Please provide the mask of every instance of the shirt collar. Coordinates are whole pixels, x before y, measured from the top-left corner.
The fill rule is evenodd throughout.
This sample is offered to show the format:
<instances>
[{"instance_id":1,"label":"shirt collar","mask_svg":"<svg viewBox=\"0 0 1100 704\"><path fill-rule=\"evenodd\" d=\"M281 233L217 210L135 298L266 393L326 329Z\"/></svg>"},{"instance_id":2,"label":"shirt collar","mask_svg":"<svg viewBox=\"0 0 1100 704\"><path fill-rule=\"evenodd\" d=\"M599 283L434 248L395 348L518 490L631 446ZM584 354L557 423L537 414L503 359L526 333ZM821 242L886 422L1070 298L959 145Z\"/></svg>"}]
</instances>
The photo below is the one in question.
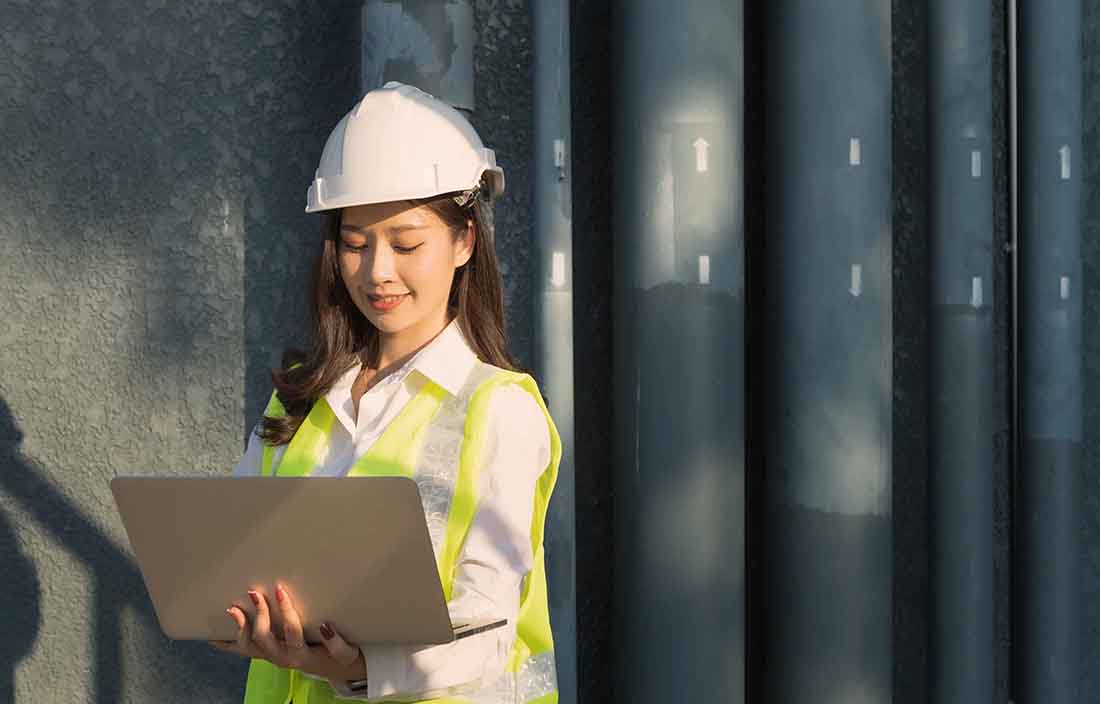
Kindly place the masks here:
<instances>
[{"instance_id":1,"label":"shirt collar","mask_svg":"<svg viewBox=\"0 0 1100 704\"><path fill-rule=\"evenodd\" d=\"M476 353L472 350L455 319L450 322L438 336L416 354L407 365L410 371L415 370L443 388L453 396L457 395L477 360Z\"/></svg>"},{"instance_id":2,"label":"shirt collar","mask_svg":"<svg viewBox=\"0 0 1100 704\"><path fill-rule=\"evenodd\" d=\"M476 353L471 349L456 319L450 322L436 337L415 354L400 368L387 376L381 383L392 383L401 381L414 370L437 384L453 396L457 395L477 360ZM361 364L357 363L340 377L333 385L333 390L350 388L361 369Z\"/></svg>"}]
</instances>

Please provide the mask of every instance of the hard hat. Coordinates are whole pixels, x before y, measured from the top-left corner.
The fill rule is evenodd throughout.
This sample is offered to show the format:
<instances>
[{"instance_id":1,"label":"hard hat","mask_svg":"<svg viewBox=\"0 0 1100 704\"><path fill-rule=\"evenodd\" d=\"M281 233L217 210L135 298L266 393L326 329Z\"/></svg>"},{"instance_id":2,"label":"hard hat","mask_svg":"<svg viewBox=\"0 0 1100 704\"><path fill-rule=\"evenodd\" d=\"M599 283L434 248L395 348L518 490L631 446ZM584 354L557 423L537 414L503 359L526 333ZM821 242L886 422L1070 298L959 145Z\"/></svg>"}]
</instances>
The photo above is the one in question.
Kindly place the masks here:
<instances>
[{"instance_id":1,"label":"hard hat","mask_svg":"<svg viewBox=\"0 0 1100 704\"><path fill-rule=\"evenodd\" d=\"M327 139L314 180L307 192L307 213L359 205L429 197L451 192L468 191L480 187L482 196L492 200L504 191L504 171L496 164L494 151L485 147L477 133L464 116L455 109L418 88L391 80L381 88L370 91L340 120Z\"/></svg>"}]
</instances>

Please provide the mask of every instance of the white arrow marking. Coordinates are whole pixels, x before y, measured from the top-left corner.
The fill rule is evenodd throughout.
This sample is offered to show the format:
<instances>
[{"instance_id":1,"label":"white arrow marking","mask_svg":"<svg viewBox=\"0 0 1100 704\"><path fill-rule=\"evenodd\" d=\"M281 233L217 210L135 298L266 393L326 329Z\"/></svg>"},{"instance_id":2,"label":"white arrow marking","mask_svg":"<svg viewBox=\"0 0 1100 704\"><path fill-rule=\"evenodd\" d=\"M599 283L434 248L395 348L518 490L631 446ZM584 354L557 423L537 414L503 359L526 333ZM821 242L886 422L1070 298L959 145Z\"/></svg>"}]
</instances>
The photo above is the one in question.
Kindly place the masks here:
<instances>
[{"instance_id":1,"label":"white arrow marking","mask_svg":"<svg viewBox=\"0 0 1100 704\"><path fill-rule=\"evenodd\" d=\"M981 277L972 277L972 287L971 306L976 309L981 308L983 304L983 296L982 281Z\"/></svg>"},{"instance_id":2,"label":"white arrow marking","mask_svg":"<svg viewBox=\"0 0 1100 704\"><path fill-rule=\"evenodd\" d=\"M692 143L695 150L696 164L696 170L700 173L704 173L708 171L708 156L709 144L704 138L699 137Z\"/></svg>"},{"instance_id":3,"label":"white arrow marking","mask_svg":"<svg viewBox=\"0 0 1100 704\"><path fill-rule=\"evenodd\" d=\"M861 265L852 265L851 270L851 285L849 291L850 294L855 297L860 297L862 290L862 269Z\"/></svg>"}]
</instances>

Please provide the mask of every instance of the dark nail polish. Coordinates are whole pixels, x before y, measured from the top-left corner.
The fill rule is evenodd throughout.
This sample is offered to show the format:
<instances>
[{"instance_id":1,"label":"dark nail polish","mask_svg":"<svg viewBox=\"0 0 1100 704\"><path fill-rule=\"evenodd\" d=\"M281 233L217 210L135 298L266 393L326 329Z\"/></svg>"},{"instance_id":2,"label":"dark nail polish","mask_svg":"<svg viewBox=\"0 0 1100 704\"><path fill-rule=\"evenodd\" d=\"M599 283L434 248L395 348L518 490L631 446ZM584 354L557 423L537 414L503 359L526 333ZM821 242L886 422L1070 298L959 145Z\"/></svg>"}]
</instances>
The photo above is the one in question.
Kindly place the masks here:
<instances>
[{"instance_id":1,"label":"dark nail polish","mask_svg":"<svg viewBox=\"0 0 1100 704\"><path fill-rule=\"evenodd\" d=\"M249 591L248 593L254 605L259 606L260 602L259 595L254 591Z\"/></svg>"},{"instance_id":2,"label":"dark nail polish","mask_svg":"<svg viewBox=\"0 0 1100 704\"><path fill-rule=\"evenodd\" d=\"M320 627L321 634L326 640L330 640L334 637L335 633L330 626L326 623L322 623Z\"/></svg>"}]
</instances>

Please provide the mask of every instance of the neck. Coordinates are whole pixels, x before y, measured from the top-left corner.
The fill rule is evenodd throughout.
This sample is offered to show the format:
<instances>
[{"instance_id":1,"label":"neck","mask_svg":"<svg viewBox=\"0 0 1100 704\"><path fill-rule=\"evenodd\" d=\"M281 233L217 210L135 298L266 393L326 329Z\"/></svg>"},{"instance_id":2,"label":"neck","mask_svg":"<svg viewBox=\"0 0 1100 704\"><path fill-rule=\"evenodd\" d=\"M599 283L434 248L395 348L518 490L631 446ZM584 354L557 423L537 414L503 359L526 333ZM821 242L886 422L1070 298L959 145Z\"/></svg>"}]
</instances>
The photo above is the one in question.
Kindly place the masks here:
<instances>
[{"instance_id":1,"label":"neck","mask_svg":"<svg viewBox=\"0 0 1100 704\"><path fill-rule=\"evenodd\" d=\"M450 322L444 310L443 315L430 317L396 333L390 333L380 332L378 370L401 364L433 340Z\"/></svg>"}]
</instances>

